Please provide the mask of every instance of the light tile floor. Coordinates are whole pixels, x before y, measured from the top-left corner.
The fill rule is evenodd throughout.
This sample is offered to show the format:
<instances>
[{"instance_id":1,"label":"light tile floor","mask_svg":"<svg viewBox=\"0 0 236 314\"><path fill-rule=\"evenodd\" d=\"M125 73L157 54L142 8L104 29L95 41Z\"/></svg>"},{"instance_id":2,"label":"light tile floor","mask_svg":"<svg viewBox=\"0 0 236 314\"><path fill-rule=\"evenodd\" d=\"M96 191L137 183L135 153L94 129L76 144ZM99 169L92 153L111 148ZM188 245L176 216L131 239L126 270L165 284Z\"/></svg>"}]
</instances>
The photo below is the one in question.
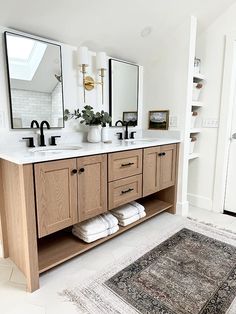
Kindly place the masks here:
<instances>
[{"instance_id":1,"label":"light tile floor","mask_svg":"<svg viewBox=\"0 0 236 314\"><path fill-rule=\"evenodd\" d=\"M228 230L236 233L236 217L230 216L231 215L222 214L214 212L199 208L191 206L190 207L188 216L192 218L199 220L197 221L202 221L216 226L220 228Z\"/></svg>"},{"instance_id":2,"label":"light tile floor","mask_svg":"<svg viewBox=\"0 0 236 314\"><path fill-rule=\"evenodd\" d=\"M137 248L144 247L149 243L155 240L156 234L162 230L166 230L184 219L179 216L174 216L167 213L163 213L158 216L123 234L95 248L90 251L59 266L44 274L40 278L40 289L32 294L25 292L25 282L24 277L9 259L0 259L0 314L78 314L78 312L72 304L63 300L57 293L70 286L71 281L79 285L79 282L95 274L99 271L105 269L106 265L110 265ZM190 212L190 216L201 221L205 221L236 232L236 218L228 216L217 214L200 209L191 207Z\"/></svg>"}]
</instances>

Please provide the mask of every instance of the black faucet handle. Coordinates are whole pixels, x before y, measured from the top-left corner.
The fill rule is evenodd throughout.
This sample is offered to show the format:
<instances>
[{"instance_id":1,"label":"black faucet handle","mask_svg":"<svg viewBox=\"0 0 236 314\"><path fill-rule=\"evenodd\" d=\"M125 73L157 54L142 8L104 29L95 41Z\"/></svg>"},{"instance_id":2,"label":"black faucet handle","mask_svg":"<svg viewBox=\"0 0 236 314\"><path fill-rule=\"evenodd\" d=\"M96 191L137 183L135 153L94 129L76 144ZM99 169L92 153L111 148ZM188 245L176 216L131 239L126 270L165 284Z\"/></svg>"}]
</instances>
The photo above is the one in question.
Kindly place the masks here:
<instances>
[{"instance_id":1,"label":"black faucet handle","mask_svg":"<svg viewBox=\"0 0 236 314\"><path fill-rule=\"evenodd\" d=\"M57 145L56 140L56 138L61 138L61 136L51 136L51 140L50 145L52 146L56 146Z\"/></svg>"},{"instance_id":2,"label":"black faucet handle","mask_svg":"<svg viewBox=\"0 0 236 314\"><path fill-rule=\"evenodd\" d=\"M136 132L137 131L132 131L130 135L130 139L135 139L134 135Z\"/></svg>"},{"instance_id":3,"label":"black faucet handle","mask_svg":"<svg viewBox=\"0 0 236 314\"><path fill-rule=\"evenodd\" d=\"M30 148L34 148L35 147L34 142L34 138L32 137L24 137L21 139L26 140L28 140L28 145L26 145Z\"/></svg>"},{"instance_id":4,"label":"black faucet handle","mask_svg":"<svg viewBox=\"0 0 236 314\"><path fill-rule=\"evenodd\" d=\"M123 134L124 133L120 132L115 133L118 135L118 139L121 140L123 140Z\"/></svg>"}]
</instances>

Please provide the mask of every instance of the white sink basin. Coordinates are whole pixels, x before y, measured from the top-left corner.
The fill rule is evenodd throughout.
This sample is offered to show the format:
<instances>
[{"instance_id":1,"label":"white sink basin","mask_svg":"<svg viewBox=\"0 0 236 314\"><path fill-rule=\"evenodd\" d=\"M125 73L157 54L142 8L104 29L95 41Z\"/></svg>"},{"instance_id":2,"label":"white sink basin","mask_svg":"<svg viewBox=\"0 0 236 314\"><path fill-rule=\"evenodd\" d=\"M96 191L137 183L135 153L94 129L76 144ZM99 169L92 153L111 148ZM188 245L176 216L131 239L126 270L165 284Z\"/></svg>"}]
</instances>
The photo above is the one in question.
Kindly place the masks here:
<instances>
[{"instance_id":1,"label":"white sink basin","mask_svg":"<svg viewBox=\"0 0 236 314\"><path fill-rule=\"evenodd\" d=\"M39 147L30 149L29 151L33 153L62 153L68 151L73 151L78 150L82 148L81 146L50 146L48 147Z\"/></svg>"}]
</instances>

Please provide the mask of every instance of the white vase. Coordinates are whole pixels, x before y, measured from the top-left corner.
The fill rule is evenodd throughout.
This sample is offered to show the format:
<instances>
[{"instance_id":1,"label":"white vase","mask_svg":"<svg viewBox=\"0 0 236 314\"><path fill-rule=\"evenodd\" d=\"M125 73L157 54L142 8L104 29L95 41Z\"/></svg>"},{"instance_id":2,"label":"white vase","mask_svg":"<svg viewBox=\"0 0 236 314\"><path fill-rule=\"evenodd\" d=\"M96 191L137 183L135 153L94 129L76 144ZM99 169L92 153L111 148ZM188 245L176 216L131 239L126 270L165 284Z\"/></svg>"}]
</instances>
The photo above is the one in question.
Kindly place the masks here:
<instances>
[{"instance_id":1,"label":"white vase","mask_svg":"<svg viewBox=\"0 0 236 314\"><path fill-rule=\"evenodd\" d=\"M101 141L101 129L99 125L91 125L89 128L89 130L87 138L88 142L93 143L97 143Z\"/></svg>"},{"instance_id":2,"label":"white vase","mask_svg":"<svg viewBox=\"0 0 236 314\"><path fill-rule=\"evenodd\" d=\"M109 128L105 126L106 127L102 127L101 132L101 138L102 142L105 142L109 140Z\"/></svg>"}]
</instances>

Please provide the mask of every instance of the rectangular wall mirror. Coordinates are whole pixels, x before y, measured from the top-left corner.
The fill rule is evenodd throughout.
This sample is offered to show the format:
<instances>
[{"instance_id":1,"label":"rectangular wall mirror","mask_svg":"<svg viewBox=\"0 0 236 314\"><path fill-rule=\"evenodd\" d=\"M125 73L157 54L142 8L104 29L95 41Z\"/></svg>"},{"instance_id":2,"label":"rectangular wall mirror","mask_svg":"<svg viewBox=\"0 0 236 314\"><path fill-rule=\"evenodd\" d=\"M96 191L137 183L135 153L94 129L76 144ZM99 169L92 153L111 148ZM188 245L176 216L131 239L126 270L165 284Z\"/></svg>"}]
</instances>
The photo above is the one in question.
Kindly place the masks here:
<instances>
[{"instance_id":1,"label":"rectangular wall mirror","mask_svg":"<svg viewBox=\"0 0 236 314\"><path fill-rule=\"evenodd\" d=\"M62 66L61 51L61 46L29 37L7 32L5 32L5 43L9 85L10 106L11 116L11 125L13 129L26 129L30 128L31 121L36 119L39 123L44 120L47 120L52 128L60 128L64 127L63 112L64 112L63 93Z\"/></svg>"},{"instance_id":2,"label":"rectangular wall mirror","mask_svg":"<svg viewBox=\"0 0 236 314\"><path fill-rule=\"evenodd\" d=\"M114 59L109 59L109 82L110 86L109 91L109 104L110 114L112 118L111 126L115 126L116 121L120 120L124 122L128 122L129 120L130 125L136 126L138 122L138 104L139 82L139 66L131 63Z\"/></svg>"}]
</instances>

